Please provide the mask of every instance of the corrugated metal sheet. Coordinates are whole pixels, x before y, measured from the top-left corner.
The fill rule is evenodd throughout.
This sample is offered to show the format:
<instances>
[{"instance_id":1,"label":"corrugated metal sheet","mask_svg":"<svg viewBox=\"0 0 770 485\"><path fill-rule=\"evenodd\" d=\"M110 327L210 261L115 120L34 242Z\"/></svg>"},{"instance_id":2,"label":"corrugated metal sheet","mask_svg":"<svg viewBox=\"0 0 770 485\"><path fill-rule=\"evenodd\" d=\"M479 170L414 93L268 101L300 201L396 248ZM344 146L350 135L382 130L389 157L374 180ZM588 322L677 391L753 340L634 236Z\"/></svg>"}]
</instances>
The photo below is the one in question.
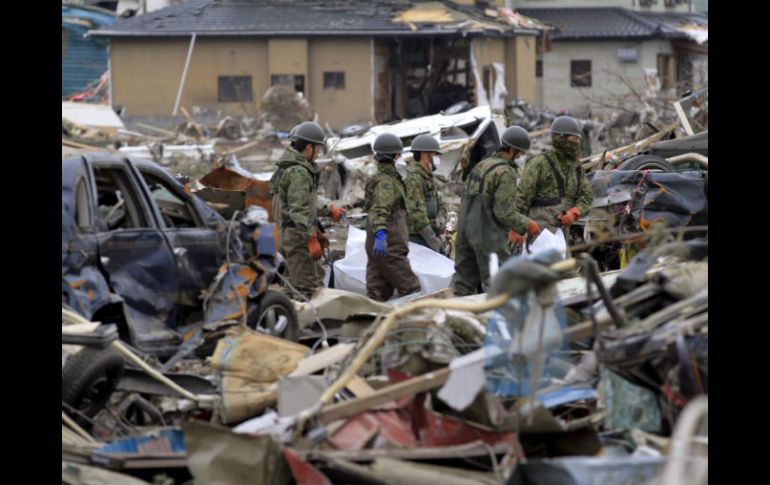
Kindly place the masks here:
<instances>
[{"instance_id":1,"label":"corrugated metal sheet","mask_svg":"<svg viewBox=\"0 0 770 485\"><path fill-rule=\"evenodd\" d=\"M108 42L102 39L88 38L84 36L88 30L97 26L113 24L116 17L99 12L68 6L62 6L62 96L68 96L83 91L87 85L99 79L102 74L108 69Z\"/></svg>"}]
</instances>

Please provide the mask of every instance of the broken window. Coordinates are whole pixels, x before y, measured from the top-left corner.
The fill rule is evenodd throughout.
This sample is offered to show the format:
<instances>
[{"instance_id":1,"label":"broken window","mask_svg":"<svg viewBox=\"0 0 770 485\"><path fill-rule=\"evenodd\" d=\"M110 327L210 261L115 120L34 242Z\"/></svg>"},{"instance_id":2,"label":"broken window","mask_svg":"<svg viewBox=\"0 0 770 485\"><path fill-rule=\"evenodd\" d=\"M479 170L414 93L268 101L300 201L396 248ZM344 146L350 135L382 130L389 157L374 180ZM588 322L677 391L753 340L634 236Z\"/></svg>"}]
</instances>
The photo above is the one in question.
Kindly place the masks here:
<instances>
[{"instance_id":1,"label":"broken window","mask_svg":"<svg viewBox=\"0 0 770 485\"><path fill-rule=\"evenodd\" d=\"M571 87L591 87L592 83L591 74L591 60L573 60L571 63Z\"/></svg>"},{"instance_id":2,"label":"broken window","mask_svg":"<svg viewBox=\"0 0 770 485\"><path fill-rule=\"evenodd\" d=\"M86 182L84 178L80 178L77 182L75 193L75 219L78 229L84 229L92 227L88 193Z\"/></svg>"},{"instance_id":3,"label":"broken window","mask_svg":"<svg viewBox=\"0 0 770 485\"><path fill-rule=\"evenodd\" d=\"M324 89L345 89L345 72L324 72Z\"/></svg>"},{"instance_id":4,"label":"broken window","mask_svg":"<svg viewBox=\"0 0 770 485\"><path fill-rule=\"evenodd\" d=\"M148 227L147 222L139 204L135 191L131 186L126 172L121 168L95 168L94 173L96 182L97 194L98 216L108 230L125 229Z\"/></svg>"},{"instance_id":5,"label":"broken window","mask_svg":"<svg viewBox=\"0 0 770 485\"><path fill-rule=\"evenodd\" d=\"M304 75L271 75L271 86L280 85L286 85L294 87L295 91L303 93L305 92L305 80Z\"/></svg>"},{"instance_id":6,"label":"broken window","mask_svg":"<svg viewBox=\"0 0 770 485\"><path fill-rule=\"evenodd\" d=\"M159 208L164 220L166 226L170 228L194 228L200 225L194 215L195 213L190 203L186 202L178 193L163 180L158 176L146 171L141 172L150 190L151 195L156 204Z\"/></svg>"},{"instance_id":7,"label":"broken window","mask_svg":"<svg viewBox=\"0 0 770 485\"><path fill-rule=\"evenodd\" d=\"M657 61L658 72L662 89L667 89L676 85L676 76L675 59L673 55L669 54L658 54Z\"/></svg>"},{"instance_id":8,"label":"broken window","mask_svg":"<svg viewBox=\"0 0 770 485\"><path fill-rule=\"evenodd\" d=\"M218 76L218 102L250 102L253 100L252 85L252 76Z\"/></svg>"}]
</instances>

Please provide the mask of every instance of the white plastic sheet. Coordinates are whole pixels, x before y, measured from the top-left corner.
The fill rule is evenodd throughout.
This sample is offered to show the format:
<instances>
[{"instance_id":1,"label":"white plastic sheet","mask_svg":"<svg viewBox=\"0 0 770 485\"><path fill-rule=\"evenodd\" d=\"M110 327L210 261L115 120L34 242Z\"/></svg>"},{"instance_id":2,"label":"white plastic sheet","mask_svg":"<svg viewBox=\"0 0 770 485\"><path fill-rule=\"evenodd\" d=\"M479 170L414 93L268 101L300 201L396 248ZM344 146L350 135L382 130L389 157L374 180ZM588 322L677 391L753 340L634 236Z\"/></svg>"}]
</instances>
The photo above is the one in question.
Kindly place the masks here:
<instances>
[{"instance_id":1,"label":"white plastic sheet","mask_svg":"<svg viewBox=\"0 0 770 485\"><path fill-rule=\"evenodd\" d=\"M563 259L567 257L567 246L565 237L561 229L558 229L554 235L549 229L544 229L533 243L528 246L528 256L533 257L548 250L555 249L561 254Z\"/></svg>"},{"instance_id":2,"label":"white plastic sheet","mask_svg":"<svg viewBox=\"0 0 770 485\"><path fill-rule=\"evenodd\" d=\"M366 295L366 267L368 259L364 247L366 235L365 231L349 226L344 258L334 262L335 288L342 289ZM410 242L408 258L412 269L419 279L422 289L422 294L432 293L449 287L454 273L454 261L424 246Z\"/></svg>"}]
</instances>

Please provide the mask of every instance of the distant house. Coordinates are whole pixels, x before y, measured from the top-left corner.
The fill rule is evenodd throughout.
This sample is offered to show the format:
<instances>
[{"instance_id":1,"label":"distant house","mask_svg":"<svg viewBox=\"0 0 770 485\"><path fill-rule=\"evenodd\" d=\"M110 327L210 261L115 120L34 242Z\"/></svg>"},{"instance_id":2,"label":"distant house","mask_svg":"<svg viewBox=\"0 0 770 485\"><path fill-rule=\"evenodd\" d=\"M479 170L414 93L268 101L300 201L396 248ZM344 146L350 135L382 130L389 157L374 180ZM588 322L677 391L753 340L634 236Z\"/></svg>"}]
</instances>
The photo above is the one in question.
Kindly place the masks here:
<instances>
[{"instance_id":1,"label":"distant house","mask_svg":"<svg viewBox=\"0 0 770 485\"><path fill-rule=\"evenodd\" d=\"M708 84L708 16L693 11L687 0L637 1L637 9L621 7L599 7L595 5L629 4L621 1L533 0L519 0L517 12L555 27L554 31L549 32L550 50L538 51L537 68L537 105L555 110L568 110L585 105L599 111L615 96L631 94L630 88L640 93L651 88L673 96Z\"/></svg>"},{"instance_id":2,"label":"distant house","mask_svg":"<svg viewBox=\"0 0 770 485\"><path fill-rule=\"evenodd\" d=\"M115 14L107 10L96 7L62 4L62 98L81 92L91 83L97 80L108 70L108 42L102 39L86 37L87 31L112 24L117 20Z\"/></svg>"},{"instance_id":3,"label":"distant house","mask_svg":"<svg viewBox=\"0 0 770 485\"><path fill-rule=\"evenodd\" d=\"M152 12L122 20L92 32L92 38L109 39L113 104L124 106L128 116L171 116L182 83L180 106L196 106L225 114L250 114L259 108L261 97L272 84L288 84L303 93L323 122L337 129L355 121L385 121L436 113L459 101L480 102L492 93L509 100L518 96L533 102L535 98L535 60L538 31L513 24L497 17L503 2L404 1L294 0L233 1L223 0L190 0ZM189 52L189 66L184 74Z\"/></svg>"}]
</instances>

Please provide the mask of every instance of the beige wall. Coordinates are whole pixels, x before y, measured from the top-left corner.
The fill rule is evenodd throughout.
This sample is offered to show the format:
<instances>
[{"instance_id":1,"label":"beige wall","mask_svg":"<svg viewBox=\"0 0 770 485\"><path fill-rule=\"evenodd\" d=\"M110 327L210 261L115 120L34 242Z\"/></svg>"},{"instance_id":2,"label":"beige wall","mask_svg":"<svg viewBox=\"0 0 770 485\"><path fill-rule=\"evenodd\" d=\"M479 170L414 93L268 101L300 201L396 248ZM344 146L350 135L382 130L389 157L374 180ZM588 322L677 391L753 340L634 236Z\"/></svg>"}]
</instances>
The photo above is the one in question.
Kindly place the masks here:
<instances>
[{"instance_id":1,"label":"beige wall","mask_svg":"<svg viewBox=\"0 0 770 485\"><path fill-rule=\"evenodd\" d=\"M670 42L657 40L644 42L603 41L565 42L567 41L553 42L551 51L543 54L543 106L555 110L568 109L574 106L588 104L598 108L597 102L588 98L601 98L621 94L627 94L628 90L619 77L606 73L623 74L637 90L642 90L644 86L644 68L657 68L657 53L672 53ZM592 86L588 88L570 87L571 60L592 60ZM639 58L637 62L619 62L617 55L620 48L638 48Z\"/></svg>"},{"instance_id":2,"label":"beige wall","mask_svg":"<svg viewBox=\"0 0 770 485\"><path fill-rule=\"evenodd\" d=\"M474 51L481 81L484 82L484 70L485 66L491 66L492 63L505 63L505 46L503 38L484 38L474 37L471 43L471 47ZM483 86L487 93L487 98L489 99L491 87L489 83ZM492 87L494 86L494 77L490 76ZM509 89L506 79L506 87Z\"/></svg>"},{"instance_id":3,"label":"beige wall","mask_svg":"<svg viewBox=\"0 0 770 485\"><path fill-rule=\"evenodd\" d=\"M129 116L171 116L189 44L189 39L113 39L110 50L112 78L113 105L125 105ZM268 68L267 41L255 39L233 40L198 37L196 41L180 105L190 109L193 105L230 114L243 114L242 103L218 103L218 75L252 75L252 86L254 103L248 104L248 109L255 110L269 83Z\"/></svg>"},{"instance_id":4,"label":"beige wall","mask_svg":"<svg viewBox=\"0 0 770 485\"><path fill-rule=\"evenodd\" d=\"M372 119L372 49L370 39L255 39L222 39L199 37L196 41L180 105L190 110L193 105L227 114L244 114L244 108L255 113L261 99L270 84L270 76L274 74L300 74L305 76L305 94L322 121L337 129L354 120L367 121ZM112 71L113 104L126 106L129 116L171 116L189 44L189 39L113 39L110 51ZM218 79L220 75L252 75L253 103L219 103L218 98ZM324 71L345 71L345 90L323 89L323 75Z\"/></svg>"},{"instance_id":5,"label":"beige wall","mask_svg":"<svg viewBox=\"0 0 770 485\"><path fill-rule=\"evenodd\" d=\"M308 40L304 38L294 39L295 38L288 39L274 38L268 40L268 63L270 75L304 75L307 90L308 62Z\"/></svg>"},{"instance_id":6,"label":"beige wall","mask_svg":"<svg viewBox=\"0 0 770 485\"><path fill-rule=\"evenodd\" d=\"M535 64L536 58L536 46L537 40L535 36L517 36L505 40L506 86L509 93L507 97L507 102L520 97L531 103L535 103L537 99L536 90Z\"/></svg>"},{"instance_id":7,"label":"beige wall","mask_svg":"<svg viewBox=\"0 0 770 485\"><path fill-rule=\"evenodd\" d=\"M353 121L368 121L373 119L372 76L374 69L372 65L373 47L371 39L328 39L311 39L309 47L309 100L313 108L318 112L321 123L328 122L331 127L338 129ZM323 89L324 73L328 71L341 71L345 73L345 89Z\"/></svg>"},{"instance_id":8,"label":"beige wall","mask_svg":"<svg viewBox=\"0 0 770 485\"><path fill-rule=\"evenodd\" d=\"M505 64L505 85L508 92L507 102L518 96L523 98L530 102L535 102L536 96L535 62L536 56L536 38L532 36L517 36L512 38L473 38L472 44L479 69L479 74L483 77L483 67L497 62ZM490 86L483 86L488 90Z\"/></svg>"}]
</instances>

